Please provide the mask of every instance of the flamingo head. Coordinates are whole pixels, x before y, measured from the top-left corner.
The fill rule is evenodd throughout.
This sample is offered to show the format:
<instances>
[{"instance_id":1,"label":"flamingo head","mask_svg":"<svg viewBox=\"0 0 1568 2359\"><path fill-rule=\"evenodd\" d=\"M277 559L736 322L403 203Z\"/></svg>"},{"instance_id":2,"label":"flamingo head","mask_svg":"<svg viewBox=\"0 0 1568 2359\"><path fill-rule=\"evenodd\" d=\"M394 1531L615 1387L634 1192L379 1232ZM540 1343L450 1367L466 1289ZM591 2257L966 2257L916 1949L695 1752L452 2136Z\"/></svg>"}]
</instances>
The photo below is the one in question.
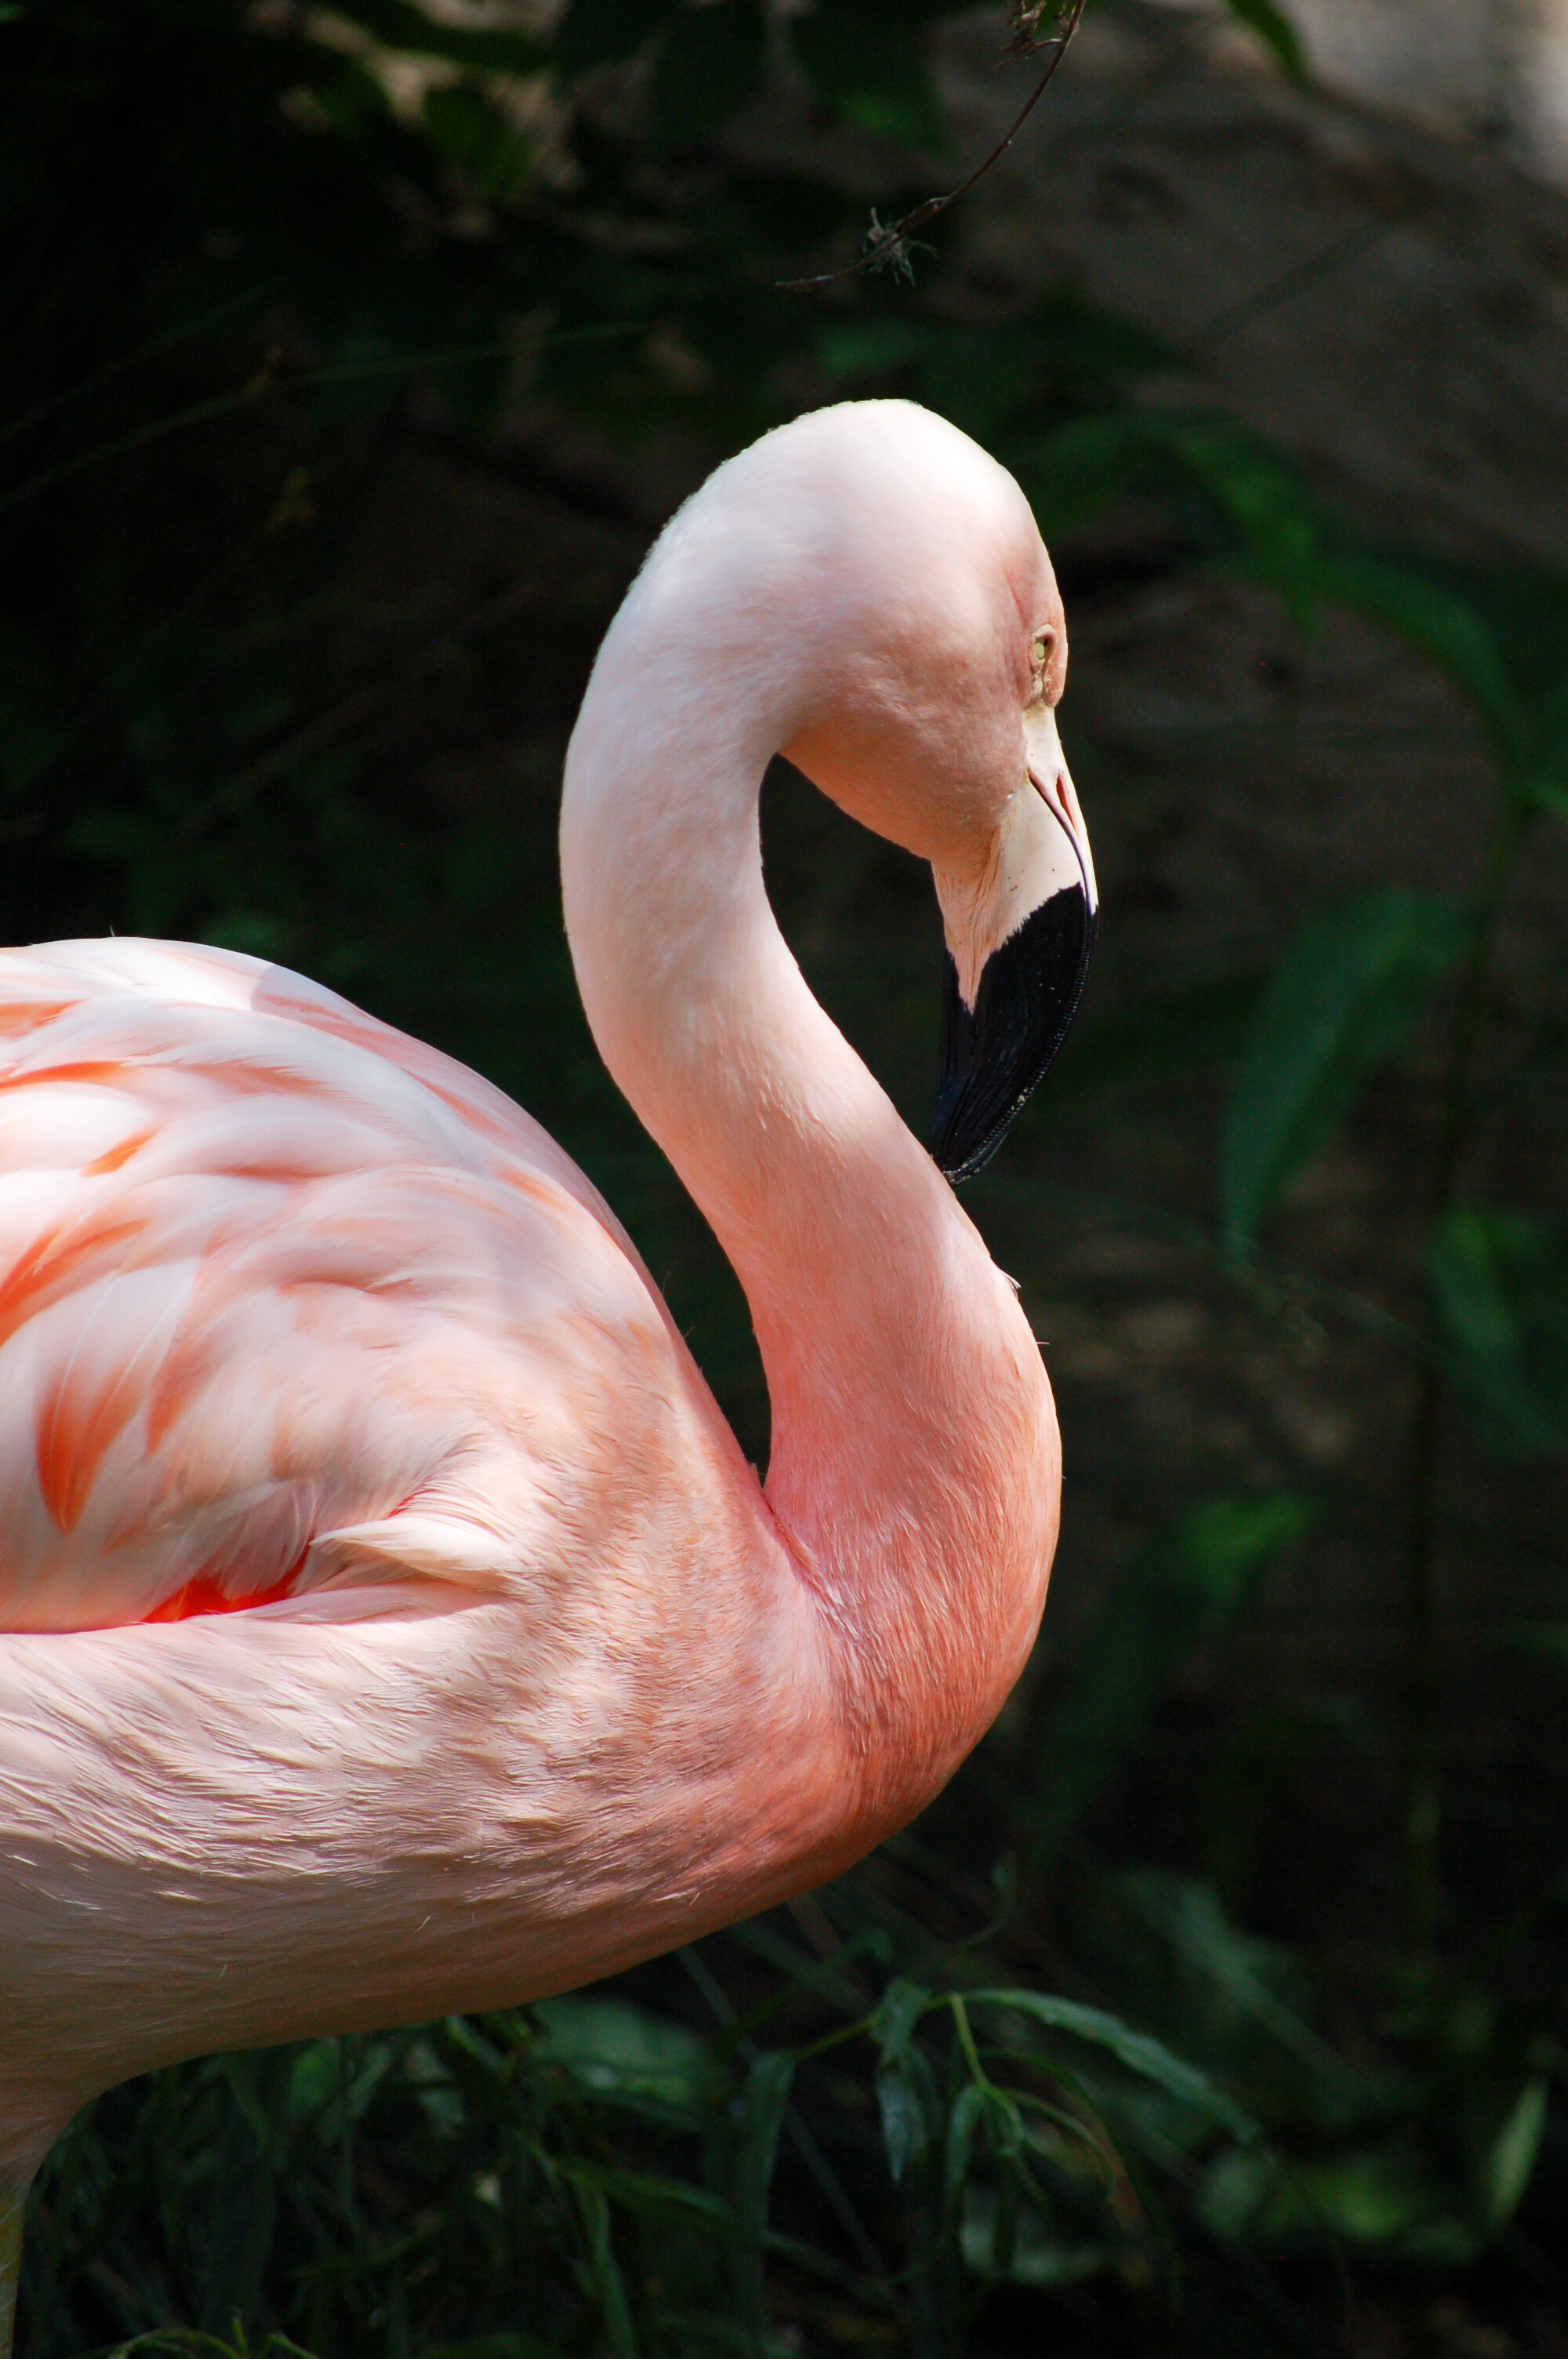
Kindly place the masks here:
<instances>
[{"instance_id":1,"label":"flamingo head","mask_svg":"<svg viewBox=\"0 0 1568 2359\"><path fill-rule=\"evenodd\" d=\"M1098 899L1087 834L1056 729L1067 655L1065 615L1051 564L1025 498L1011 477L957 429L908 403L867 401L808 414L747 455L792 458L798 535L819 553L806 582L814 654L806 707L781 750L853 817L931 862L948 952L934 1156L949 1180L966 1179L988 1161L1059 1049L1081 995L1094 940Z\"/></svg>"}]
</instances>

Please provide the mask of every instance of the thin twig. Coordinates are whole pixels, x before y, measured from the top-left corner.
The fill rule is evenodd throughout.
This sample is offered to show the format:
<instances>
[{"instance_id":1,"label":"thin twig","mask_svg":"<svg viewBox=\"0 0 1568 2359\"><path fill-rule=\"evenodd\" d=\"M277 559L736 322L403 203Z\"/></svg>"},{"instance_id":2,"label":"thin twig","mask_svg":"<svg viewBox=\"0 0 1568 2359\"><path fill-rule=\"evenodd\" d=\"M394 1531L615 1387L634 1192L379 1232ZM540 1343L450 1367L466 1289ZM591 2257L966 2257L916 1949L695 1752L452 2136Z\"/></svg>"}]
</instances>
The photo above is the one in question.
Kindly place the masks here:
<instances>
[{"instance_id":1,"label":"thin twig","mask_svg":"<svg viewBox=\"0 0 1568 2359\"><path fill-rule=\"evenodd\" d=\"M1276 275L1244 297L1221 309L1185 338L1186 347L1203 350L1226 339L1285 301L1310 289L1411 220L1419 208L1413 200L1365 220L1304 260Z\"/></svg>"},{"instance_id":2,"label":"thin twig","mask_svg":"<svg viewBox=\"0 0 1568 2359\"><path fill-rule=\"evenodd\" d=\"M146 423L107 442L49 467L0 495L0 513L11 509L89 470L128 454L170 434L243 408L276 393L410 375L425 369L438 370L551 346L600 341L645 332L647 322L628 321L505 337L478 344L358 363L341 363L295 372L283 370L280 352L273 350L242 386Z\"/></svg>"},{"instance_id":3,"label":"thin twig","mask_svg":"<svg viewBox=\"0 0 1568 2359\"><path fill-rule=\"evenodd\" d=\"M881 224L874 212L864 252L857 260L836 271L776 283L782 291L803 292L824 287L868 271L892 266L907 270L910 242L914 233L949 209L988 172L1011 146L1056 71L1083 15L1086 0L1068 0L1068 11L1058 31L1042 42L1029 38L1029 25L1038 19L1039 8L1022 11L1020 35L1007 54L1025 58L1049 50L1050 57L1042 75L1004 136L957 187L942 195L925 200L895 223Z\"/></svg>"},{"instance_id":4,"label":"thin twig","mask_svg":"<svg viewBox=\"0 0 1568 2359\"><path fill-rule=\"evenodd\" d=\"M0 426L0 441L8 440L70 404L135 368L162 351L189 342L239 312L254 307L283 286L282 278L273 278L227 300L192 320L181 321L141 345L134 352L114 360L59 393L34 405L31 408Z\"/></svg>"}]
</instances>

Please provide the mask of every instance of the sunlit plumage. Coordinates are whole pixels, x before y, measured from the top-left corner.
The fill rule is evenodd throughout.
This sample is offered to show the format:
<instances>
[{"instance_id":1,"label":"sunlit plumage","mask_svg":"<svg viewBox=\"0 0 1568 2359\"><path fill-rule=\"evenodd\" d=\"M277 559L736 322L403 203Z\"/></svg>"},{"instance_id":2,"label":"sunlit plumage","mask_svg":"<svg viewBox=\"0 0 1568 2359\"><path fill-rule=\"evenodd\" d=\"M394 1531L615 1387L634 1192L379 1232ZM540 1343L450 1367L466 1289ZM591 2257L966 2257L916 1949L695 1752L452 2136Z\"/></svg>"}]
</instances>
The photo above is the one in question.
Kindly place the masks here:
<instances>
[{"instance_id":1,"label":"sunlit plumage","mask_svg":"<svg viewBox=\"0 0 1568 2359\"><path fill-rule=\"evenodd\" d=\"M763 1494L614 1215L542 1129L483 1081L293 974L220 950L116 940L0 955L0 2180L18 2183L93 2089L180 2055L522 1999L606 1972L820 1880L922 1806L994 1715L1033 1638L1055 1536L1060 1473L1051 1395L1024 1316L942 1176L807 991L766 908L756 835L761 772L783 747L849 810L932 861L963 993L1052 894L1092 915L1092 868L1054 729L1065 643L1051 571L1017 487L955 430L903 404L867 404L801 419L720 471L665 536L604 644L568 760L562 844L567 917L586 1006L610 1068L688 1184L746 1285L771 1386L774 1451ZM1003 1096L1019 1098L1054 1042L1036 1039Z\"/></svg>"}]
</instances>

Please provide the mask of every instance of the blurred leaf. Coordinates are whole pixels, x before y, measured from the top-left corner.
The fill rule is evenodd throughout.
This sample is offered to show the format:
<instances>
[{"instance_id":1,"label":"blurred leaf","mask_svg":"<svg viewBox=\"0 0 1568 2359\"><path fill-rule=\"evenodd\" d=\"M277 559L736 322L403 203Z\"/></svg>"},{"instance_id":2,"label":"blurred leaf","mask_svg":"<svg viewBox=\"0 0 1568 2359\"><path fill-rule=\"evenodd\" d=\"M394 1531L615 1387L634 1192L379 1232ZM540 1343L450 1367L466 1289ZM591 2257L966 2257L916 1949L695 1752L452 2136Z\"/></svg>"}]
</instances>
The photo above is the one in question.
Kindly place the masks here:
<instances>
[{"instance_id":1,"label":"blurred leaf","mask_svg":"<svg viewBox=\"0 0 1568 2359\"><path fill-rule=\"evenodd\" d=\"M1302 477L1250 429L1227 418L1160 420L1156 428L1194 479L1214 497L1241 539L1249 571L1268 580L1301 618L1313 599L1322 566L1320 554L1327 521L1324 509Z\"/></svg>"},{"instance_id":2,"label":"blurred leaf","mask_svg":"<svg viewBox=\"0 0 1568 2359\"><path fill-rule=\"evenodd\" d=\"M1484 613L1438 579L1368 556L1347 554L1323 560L1315 577L1323 595L1336 599L1386 624L1432 659L1484 717L1506 758L1512 759L1523 749L1525 712L1506 672L1495 633Z\"/></svg>"},{"instance_id":3,"label":"blurred leaf","mask_svg":"<svg viewBox=\"0 0 1568 2359\"><path fill-rule=\"evenodd\" d=\"M817 357L826 375L835 380L886 372L924 357L940 332L936 323L909 316L879 317L872 315L833 321L824 326L817 345Z\"/></svg>"},{"instance_id":4,"label":"blurred leaf","mask_svg":"<svg viewBox=\"0 0 1568 2359\"><path fill-rule=\"evenodd\" d=\"M1341 2133L1386 2117L1412 2097L1411 2081L1390 2071L1348 2063L1314 2030L1307 2017L1312 1979L1302 1959L1284 1946L1248 1933L1230 1919L1210 1886L1187 1876L1145 1868L1098 1878L1085 1929L1098 1972L1124 2006L1144 2012L1187 2059L1247 2088L1250 2100L1273 2122Z\"/></svg>"},{"instance_id":5,"label":"blurred leaf","mask_svg":"<svg viewBox=\"0 0 1568 2359\"><path fill-rule=\"evenodd\" d=\"M438 84L426 92L423 108L424 123L435 144L450 161L463 168L479 196L497 201L514 195L531 177L532 160L528 144L520 130L484 95L462 84Z\"/></svg>"},{"instance_id":6,"label":"blurred leaf","mask_svg":"<svg viewBox=\"0 0 1568 2359\"><path fill-rule=\"evenodd\" d=\"M1000 2204L995 2190L973 2185L965 2190L960 2241L966 2263L979 2276L1004 2276L1016 2284L1035 2287L1071 2285L1127 2260L1126 2245L1082 2241L1065 2233L1032 2204L1018 2209L1008 2249L999 2250Z\"/></svg>"},{"instance_id":7,"label":"blurred leaf","mask_svg":"<svg viewBox=\"0 0 1568 2359\"><path fill-rule=\"evenodd\" d=\"M1483 718L1501 758L1508 790L1522 800L1562 815L1568 808L1568 577L1517 565L1497 573L1425 554L1418 560L1381 557L1351 549L1324 560L1317 571L1322 594L1341 600L1387 625L1434 662Z\"/></svg>"},{"instance_id":8,"label":"blurred leaf","mask_svg":"<svg viewBox=\"0 0 1568 2359\"><path fill-rule=\"evenodd\" d=\"M1303 82L1309 79L1306 57L1294 25L1273 0L1226 0L1231 15L1259 35L1290 79Z\"/></svg>"},{"instance_id":9,"label":"blurred leaf","mask_svg":"<svg viewBox=\"0 0 1568 2359\"><path fill-rule=\"evenodd\" d=\"M1251 1499L1222 1496L1201 1502L1152 1539L1139 1554L1102 1603L1086 1641L1072 1688L1050 1723L1045 1753L1030 1809L1030 1856L1036 1869L1047 1864L1072 1833L1089 1801L1137 1742L1162 1691L1195 1649L1217 1633L1237 1612L1256 1579L1305 1528L1311 1510L1305 1501L1290 1494Z\"/></svg>"},{"instance_id":10,"label":"blurred leaf","mask_svg":"<svg viewBox=\"0 0 1568 2359\"><path fill-rule=\"evenodd\" d=\"M1149 328L1100 305L1074 282L1064 280L1049 288L1020 321L1016 332L1023 342L1047 353L1054 366L1069 371L1084 386L1107 386L1175 364L1175 348ZM1002 331L990 332L1000 343Z\"/></svg>"},{"instance_id":11,"label":"blurred leaf","mask_svg":"<svg viewBox=\"0 0 1568 2359\"><path fill-rule=\"evenodd\" d=\"M654 115L661 137L673 144L704 139L726 124L760 87L765 54L766 23L761 0L709 0L709 5L682 7L671 21L654 59L652 82Z\"/></svg>"},{"instance_id":12,"label":"blurred leaf","mask_svg":"<svg viewBox=\"0 0 1568 2359\"><path fill-rule=\"evenodd\" d=\"M662 2098L679 2104L697 2104L712 2093L721 2076L707 2043L685 2027L653 2016L623 1999L568 1995L537 2003L533 2012L543 2028L532 2052L541 2061L562 2063L585 2088L609 2094L638 2094Z\"/></svg>"},{"instance_id":13,"label":"blurred leaf","mask_svg":"<svg viewBox=\"0 0 1568 2359\"><path fill-rule=\"evenodd\" d=\"M1521 2088L1480 2160L1477 2180L1485 2225L1496 2232L1512 2218L1523 2198L1534 2170L1547 2119L1547 2087L1543 2080L1533 2078Z\"/></svg>"},{"instance_id":14,"label":"blurred leaf","mask_svg":"<svg viewBox=\"0 0 1568 2359\"><path fill-rule=\"evenodd\" d=\"M695 2226L707 2237L729 2238L736 2226L729 2205L721 2198L673 2174L632 2170L611 2164L595 2166L591 2173L592 2182L607 2198L666 2226Z\"/></svg>"},{"instance_id":15,"label":"blurred leaf","mask_svg":"<svg viewBox=\"0 0 1568 2359\"><path fill-rule=\"evenodd\" d=\"M374 73L356 60L333 55L322 60L310 81L310 93L321 120L341 137L353 141L391 114L387 87Z\"/></svg>"},{"instance_id":16,"label":"blurred leaf","mask_svg":"<svg viewBox=\"0 0 1568 2359\"><path fill-rule=\"evenodd\" d=\"M1245 1249L1299 1170L1322 1148L1368 1071L1401 1044L1438 984L1464 952L1469 922L1455 904L1410 891L1390 889L1356 897L1304 927L1287 951L1263 999L1234 1093L1223 1143L1220 1176L1224 1233L1231 1251Z\"/></svg>"},{"instance_id":17,"label":"blurred leaf","mask_svg":"<svg viewBox=\"0 0 1568 2359\"><path fill-rule=\"evenodd\" d=\"M871 2035L884 2057L900 2057L908 2053L916 2026L934 2003L933 1993L917 1984L900 1978L889 1983L871 2021Z\"/></svg>"},{"instance_id":18,"label":"blurred leaf","mask_svg":"<svg viewBox=\"0 0 1568 2359\"><path fill-rule=\"evenodd\" d=\"M1446 2139L1426 2149L1412 2121L1378 2146L1362 2145L1288 2162L1266 2150L1224 2154L1210 2166L1200 2198L1200 2211L1215 2234L1279 2248L1307 2250L1331 2235L1403 2262L1463 2267L1514 2216L1533 2175L1546 2118L1546 2085L1533 2077L1507 2090L1483 2114L1483 2132L1465 2183L1437 2160ZM1444 2111L1446 2130L1457 2126L1451 2097Z\"/></svg>"},{"instance_id":19,"label":"blurred leaf","mask_svg":"<svg viewBox=\"0 0 1568 2359\"><path fill-rule=\"evenodd\" d=\"M1568 1249L1561 1234L1535 1219L1463 1203L1449 1212L1427 1242L1427 1275L1442 1335L1450 1352L1454 1379L1477 1412L1484 1440L1501 1456L1517 1457L1568 1448Z\"/></svg>"},{"instance_id":20,"label":"blurred leaf","mask_svg":"<svg viewBox=\"0 0 1568 2359\"><path fill-rule=\"evenodd\" d=\"M915 397L979 440L992 443L1019 414L1048 396L1054 359L1044 340L1026 331L963 330L946 321L932 321L918 349L911 355L910 387Z\"/></svg>"},{"instance_id":21,"label":"blurred leaf","mask_svg":"<svg viewBox=\"0 0 1568 2359\"><path fill-rule=\"evenodd\" d=\"M429 2037L416 2038L404 2054L404 2072L429 2135L435 2139L455 2141L469 2125L462 2092Z\"/></svg>"},{"instance_id":22,"label":"blurred leaf","mask_svg":"<svg viewBox=\"0 0 1568 2359\"><path fill-rule=\"evenodd\" d=\"M1559 818L1568 817L1568 684L1566 680L1556 691L1545 696L1530 712L1525 750L1513 766L1509 784L1523 801Z\"/></svg>"},{"instance_id":23,"label":"blurred leaf","mask_svg":"<svg viewBox=\"0 0 1568 2359\"><path fill-rule=\"evenodd\" d=\"M386 2040L372 2040L358 2053L342 2038L328 2038L307 2044L295 2058L287 2084L287 2112L291 2130L297 2132L308 2123L324 2139L341 2136L345 2126L362 2118L395 2062L393 2048Z\"/></svg>"},{"instance_id":24,"label":"blurred leaf","mask_svg":"<svg viewBox=\"0 0 1568 2359\"><path fill-rule=\"evenodd\" d=\"M1102 405L1108 394L1129 379L1169 363L1170 353L1155 338L1098 308L1065 283L1052 288L1022 318L1002 327L964 328L945 318L862 315L831 321L821 331L818 350L823 367L833 379L892 375L905 391L1013 462L1012 437L1037 427L1040 415Z\"/></svg>"},{"instance_id":25,"label":"blurred leaf","mask_svg":"<svg viewBox=\"0 0 1568 2359\"><path fill-rule=\"evenodd\" d=\"M549 49L535 35L521 29L472 27L438 18L409 0L334 0L334 13L361 26L387 49L440 58L469 68L506 75L536 72L548 63Z\"/></svg>"},{"instance_id":26,"label":"blurred leaf","mask_svg":"<svg viewBox=\"0 0 1568 2359\"><path fill-rule=\"evenodd\" d=\"M1568 576L1515 566L1497 573L1465 575L1465 594L1480 605L1492 628L1514 697L1523 715L1522 743L1509 765L1509 786L1523 801L1560 816L1568 815Z\"/></svg>"},{"instance_id":27,"label":"blurred leaf","mask_svg":"<svg viewBox=\"0 0 1568 2359\"><path fill-rule=\"evenodd\" d=\"M869 0L820 0L807 14L790 18L791 44L815 90L829 105L858 127L932 153L946 147L947 136L939 104L903 14L892 6L869 5Z\"/></svg>"},{"instance_id":28,"label":"blurred leaf","mask_svg":"<svg viewBox=\"0 0 1568 2359\"><path fill-rule=\"evenodd\" d=\"M1458 2267L1476 2257L1484 2240L1475 2226L1456 2212L1453 2199L1422 2156L1406 2144L1393 2142L1386 2147L1358 2149L1325 2158L1287 2162L1264 2151L1231 2152L1217 2158L1206 2176L1199 2200L1199 2212L1212 2233L1230 2242L1253 2244L1275 2254L1315 2250L1334 2237L1391 2259Z\"/></svg>"},{"instance_id":29,"label":"blurred leaf","mask_svg":"<svg viewBox=\"0 0 1568 2359\"><path fill-rule=\"evenodd\" d=\"M882 2134L889 2168L895 2183L902 2181L914 2163L925 2154L928 2141L926 2110L909 2058L903 2057L884 2061L878 2069L876 2088Z\"/></svg>"},{"instance_id":30,"label":"blurred leaf","mask_svg":"<svg viewBox=\"0 0 1568 2359\"><path fill-rule=\"evenodd\" d=\"M1387 558L1358 548L1297 472L1251 429L1230 419L1141 409L1081 417L1008 454L1049 538L1076 529L1129 495L1163 499L1179 510L1196 491L1238 545L1229 564L1274 589L1303 627L1325 599L1348 604L1391 628L1438 666L1484 719L1504 762L1511 790L1559 811L1568 808L1568 582L1546 574L1493 583L1470 570L1454 579L1440 562Z\"/></svg>"},{"instance_id":31,"label":"blurred leaf","mask_svg":"<svg viewBox=\"0 0 1568 2359\"><path fill-rule=\"evenodd\" d=\"M1044 538L1052 543L1085 527L1121 499L1135 494L1158 494L1176 488L1184 473L1166 435L1145 417L1133 415L1090 415L1077 418L1036 439L1023 439L1010 451L1010 462L1030 502Z\"/></svg>"},{"instance_id":32,"label":"blurred leaf","mask_svg":"<svg viewBox=\"0 0 1568 2359\"><path fill-rule=\"evenodd\" d=\"M1232 562L1281 593L1299 621L1309 617L1317 594L1324 543L1332 520L1299 474L1252 431L1233 419L1141 408L1109 410L1097 403L1094 414L1075 419L1036 440L1023 437L1008 453L1048 538L1078 529L1121 498L1155 498L1206 520L1204 538L1232 552Z\"/></svg>"},{"instance_id":33,"label":"blurred leaf","mask_svg":"<svg viewBox=\"0 0 1568 2359\"><path fill-rule=\"evenodd\" d=\"M578 2203L587 2246L586 2277L599 2300L600 2318L614 2359L638 2359L637 2342L621 2269L613 2248L608 2203L596 2177L579 2168L568 2175Z\"/></svg>"},{"instance_id":34,"label":"blurred leaf","mask_svg":"<svg viewBox=\"0 0 1568 2359\"><path fill-rule=\"evenodd\" d=\"M943 2180L944 2201L949 2212L959 2203L968 2180L976 2128L987 2113L989 2098L989 2089L971 2080L961 2087L949 2112L944 2152Z\"/></svg>"},{"instance_id":35,"label":"blurred leaf","mask_svg":"<svg viewBox=\"0 0 1568 2359\"><path fill-rule=\"evenodd\" d=\"M764 2051L753 2060L738 2106L741 2126L737 2166L741 2211L754 2218L759 2235L765 2218L768 2190L773 2180L780 2136L795 2067L794 2058L787 2050Z\"/></svg>"}]
</instances>

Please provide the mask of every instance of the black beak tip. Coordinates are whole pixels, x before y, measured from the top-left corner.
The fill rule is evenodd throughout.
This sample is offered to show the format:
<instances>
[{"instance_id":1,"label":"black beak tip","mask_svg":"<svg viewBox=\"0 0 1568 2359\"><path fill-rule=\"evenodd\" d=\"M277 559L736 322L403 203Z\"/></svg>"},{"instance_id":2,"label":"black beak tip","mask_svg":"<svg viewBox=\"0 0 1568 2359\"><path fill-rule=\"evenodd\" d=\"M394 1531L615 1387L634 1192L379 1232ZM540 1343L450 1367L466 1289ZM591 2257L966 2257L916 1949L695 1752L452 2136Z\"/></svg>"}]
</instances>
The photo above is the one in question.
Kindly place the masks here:
<instances>
[{"instance_id":1,"label":"black beak tip","mask_svg":"<svg viewBox=\"0 0 1568 2359\"><path fill-rule=\"evenodd\" d=\"M943 1016L941 1071L930 1151L946 1177L954 1183L975 1175L996 1153L1012 1120L1043 1078L1062 1044L1081 996L1095 938L1096 914L1081 883L1050 896L986 962L972 1010L962 1001L952 960L948 960Z\"/></svg>"}]
</instances>

